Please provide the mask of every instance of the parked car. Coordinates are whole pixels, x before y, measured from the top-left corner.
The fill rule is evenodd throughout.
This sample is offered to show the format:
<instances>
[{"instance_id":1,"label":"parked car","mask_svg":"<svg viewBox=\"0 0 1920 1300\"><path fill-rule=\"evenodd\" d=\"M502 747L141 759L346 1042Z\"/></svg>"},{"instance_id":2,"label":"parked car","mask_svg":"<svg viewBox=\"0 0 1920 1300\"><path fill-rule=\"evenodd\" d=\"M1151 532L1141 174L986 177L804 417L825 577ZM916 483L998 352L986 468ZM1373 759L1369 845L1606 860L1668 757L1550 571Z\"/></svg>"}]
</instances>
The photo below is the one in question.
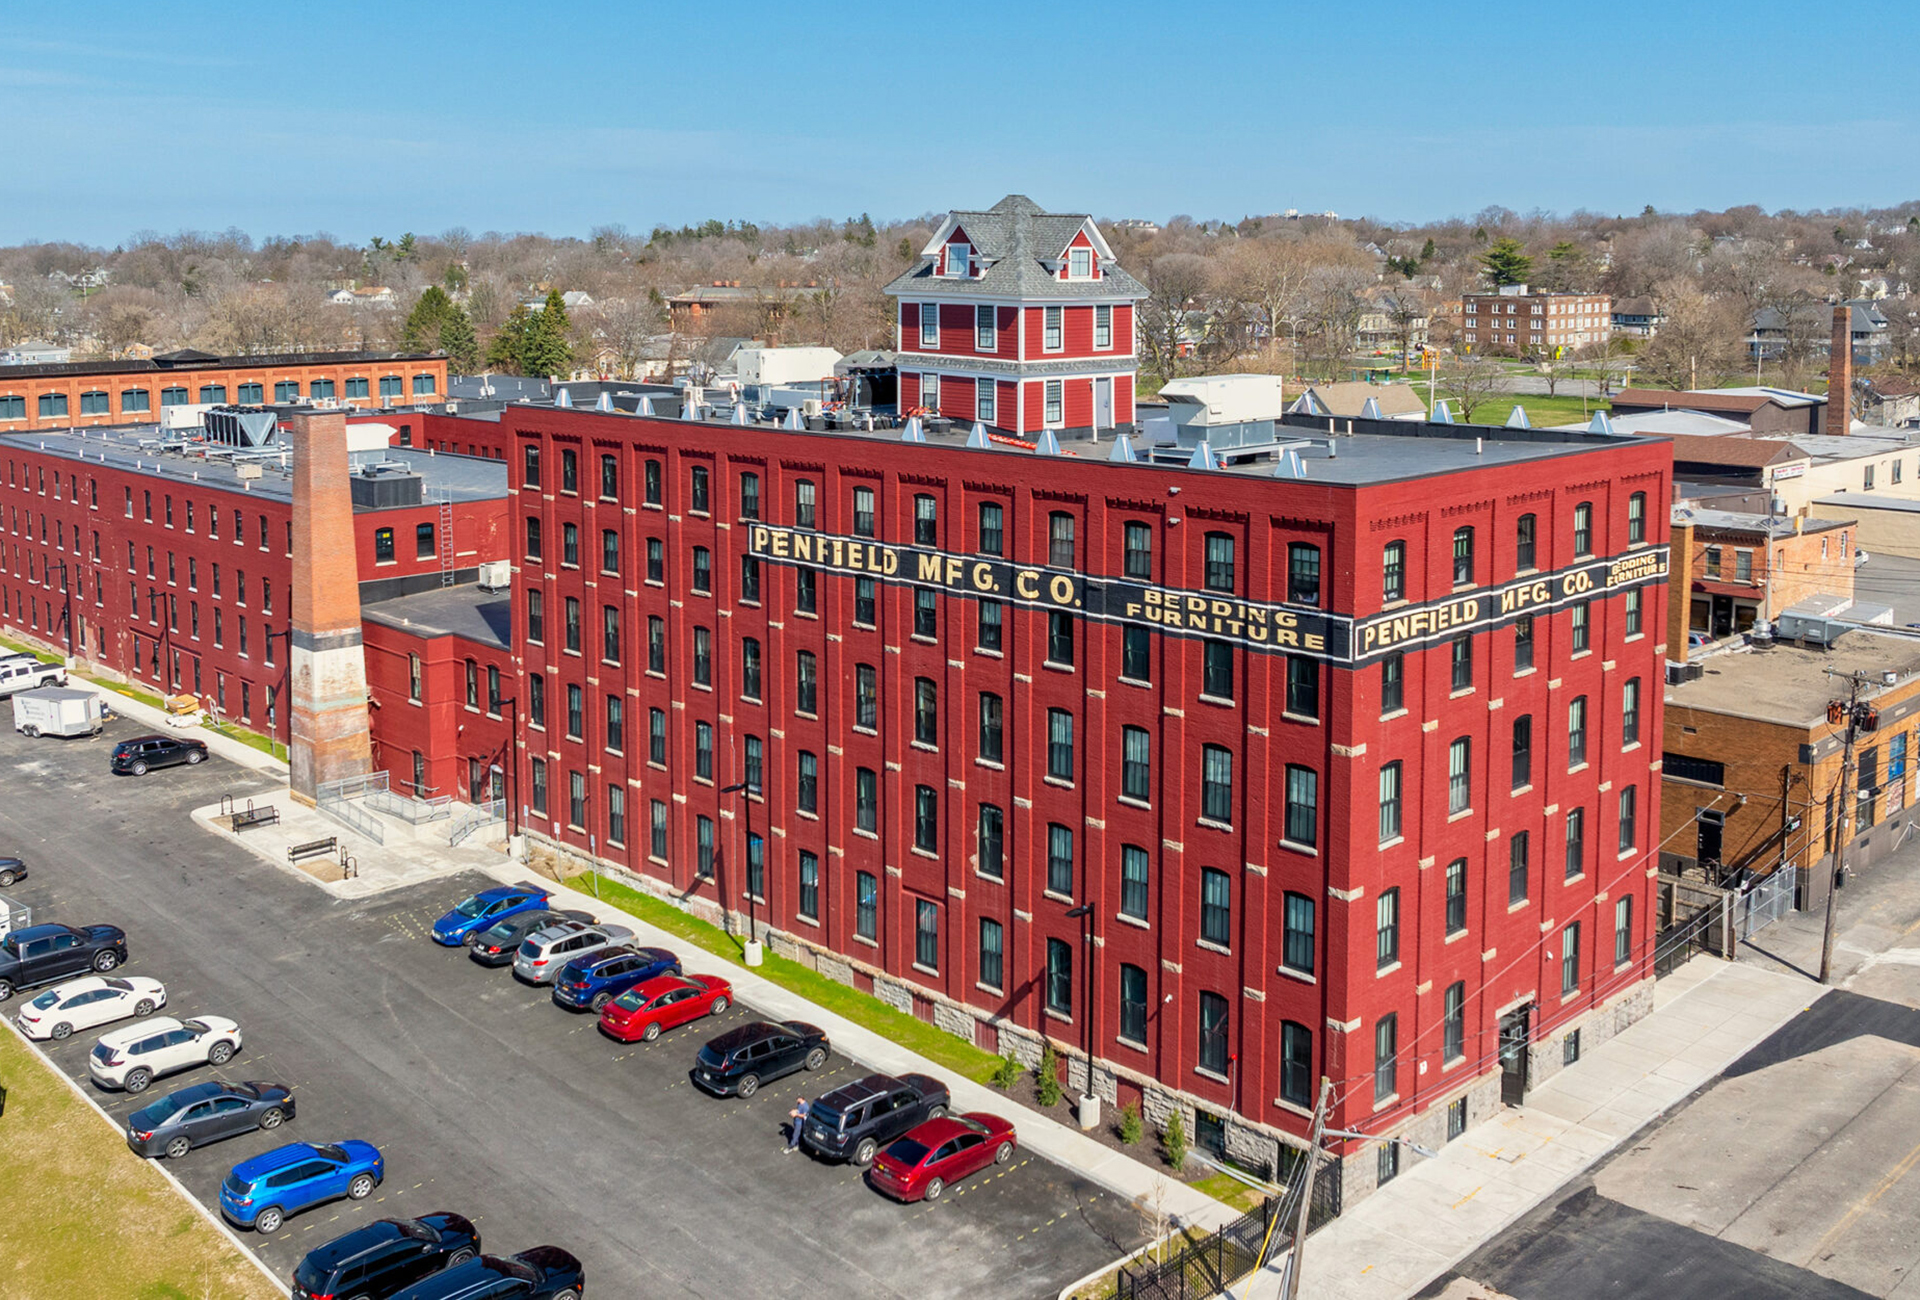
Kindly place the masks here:
<instances>
[{"instance_id":1,"label":"parked car","mask_svg":"<svg viewBox=\"0 0 1920 1300\"><path fill-rule=\"evenodd\" d=\"M289 1214L342 1198L362 1200L375 1190L384 1177L383 1157L376 1147L364 1141L347 1140L337 1144L292 1143L236 1164L221 1185L220 1207L230 1221L268 1235L278 1230Z\"/></svg>"},{"instance_id":2,"label":"parked car","mask_svg":"<svg viewBox=\"0 0 1920 1300\"><path fill-rule=\"evenodd\" d=\"M761 1085L801 1069L817 1070L825 1064L831 1048L824 1030L797 1020L777 1023L760 1021L739 1026L709 1041L699 1052L691 1075L696 1085L717 1096L751 1097Z\"/></svg>"},{"instance_id":3,"label":"parked car","mask_svg":"<svg viewBox=\"0 0 1920 1300\"><path fill-rule=\"evenodd\" d=\"M360 1227L309 1251L294 1268L291 1293L293 1300L332 1300L336 1297L370 1300L386 1297L444 1270L456 1268L474 1259L481 1249L481 1238L471 1221L458 1214L439 1212L412 1219L382 1219Z\"/></svg>"},{"instance_id":4,"label":"parked car","mask_svg":"<svg viewBox=\"0 0 1920 1300\"><path fill-rule=\"evenodd\" d=\"M433 927L433 939L444 946L461 946L482 931L520 912L546 908L550 897L549 892L535 885L524 884L491 888L469 896L440 918Z\"/></svg>"},{"instance_id":5,"label":"parked car","mask_svg":"<svg viewBox=\"0 0 1920 1300\"><path fill-rule=\"evenodd\" d=\"M57 662L47 663L28 658L0 661L0 697L9 696L20 690L48 686L65 686L67 678L63 665Z\"/></svg>"},{"instance_id":6,"label":"parked car","mask_svg":"<svg viewBox=\"0 0 1920 1300\"><path fill-rule=\"evenodd\" d=\"M928 1076L914 1073L896 1077L875 1073L837 1088L813 1101L802 1134L802 1144L810 1151L827 1159L850 1162L864 1168L872 1162L878 1151L925 1121L945 1116L951 1101L947 1086Z\"/></svg>"},{"instance_id":7,"label":"parked car","mask_svg":"<svg viewBox=\"0 0 1920 1300\"><path fill-rule=\"evenodd\" d=\"M474 933L468 952L473 960L489 967L505 966L512 963L520 945L529 935L551 924L564 920L576 920L591 924L596 919L589 912L573 910L558 911L545 908L534 908L518 912L483 930Z\"/></svg>"},{"instance_id":8,"label":"parked car","mask_svg":"<svg viewBox=\"0 0 1920 1300\"><path fill-rule=\"evenodd\" d=\"M0 888L9 888L29 875L27 865L19 857L0 856Z\"/></svg>"},{"instance_id":9,"label":"parked car","mask_svg":"<svg viewBox=\"0 0 1920 1300\"><path fill-rule=\"evenodd\" d=\"M63 983L31 999L16 1018L23 1033L30 1039L65 1039L76 1030L88 1029L132 1016L147 1017L167 1002L164 984L149 977L110 977L88 976Z\"/></svg>"},{"instance_id":10,"label":"parked car","mask_svg":"<svg viewBox=\"0 0 1920 1300\"><path fill-rule=\"evenodd\" d=\"M1868 563L1870 559L1870 555L1865 549L1856 549L1853 558L1853 566L1857 568Z\"/></svg>"},{"instance_id":11,"label":"parked car","mask_svg":"<svg viewBox=\"0 0 1920 1300\"><path fill-rule=\"evenodd\" d=\"M1713 643L1713 638L1707 631L1691 630L1688 634L1688 648L1703 648L1709 646Z\"/></svg>"},{"instance_id":12,"label":"parked car","mask_svg":"<svg viewBox=\"0 0 1920 1300\"><path fill-rule=\"evenodd\" d=\"M209 1016L183 1020L166 1017L152 1018L102 1036L88 1058L89 1072L96 1085L136 1093L144 1091L155 1078L202 1064L223 1065L240 1050L242 1042L239 1026L229 1019Z\"/></svg>"},{"instance_id":13,"label":"parked car","mask_svg":"<svg viewBox=\"0 0 1920 1300\"><path fill-rule=\"evenodd\" d=\"M235 1083L208 1081L177 1090L126 1117L129 1149L146 1158L161 1154L177 1160L193 1148L247 1132L274 1130L297 1113L296 1103L289 1088L268 1082Z\"/></svg>"},{"instance_id":14,"label":"parked car","mask_svg":"<svg viewBox=\"0 0 1920 1300\"><path fill-rule=\"evenodd\" d=\"M900 1201L938 1200L947 1187L990 1165L1005 1164L1013 1155L1018 1141L1012 1124L999 1116L978 1112L929 1120L906 1133L879 1154L866 1175L875 1188Z\"/></svg>"},{"instance_id":15,"label":"parked car","mask_svg":"<svg viewBox=\"0 0 1920 1300\"><path fill-rule=\"evenodd\" d=\"M0 939L0 1003L10 998L16 989L48 984L91 970L104 975L127 960L125 933L120 928L106 925L78 927L55 924L43 924L12 931Z\"/></svg>"},{"instance_id":16,"label":"parked car","mask_svg":"<svg viewBox=\"0 0 1920 1300\"><path fill-rule=\"evenodd\" d=\"M187 738L156 735L147 735L117 742L112 752L109 769L115 774L144 775L151 769L183 764L196 765L208 758L208 748L203 742Z\"/></svg>"},{"instance_id":17,"label":"parked car","mask_svg":"<svg viewBox=\"0 0 1920 1300\"><path fill-rule=\"evenodd\" d=\"M636 936L630 928L612 924L592 924L568 920L555 923L535 932L523 941L516 953L513 965L516 976L535 984L549 983L569 962L606 948L625 944Z\"/></svg>"},{"instance_id":18,"label":"parked car","mask_svg":"<svg viewBox=\"0 0 1920 1300\"><path fill-rule=\"evenodd\" d=\"M718 1016L731 1004L731 983L717 975L688 975L678 973L651 978L623 992L602 1010L599 1028L610 1036L621 1042L653 1041L666 1029L677 1027L704 1016Z\"/></svg>"},{"instance_id":19,"label":"parked car","mask_svg":"<svg viewBox=\"0 0 1920 1300\"><path fill-rule=\"evenodd\" d=\"M659 948L637 948L623 945L598 950L586 956L572 959L555 976L552 996L555 1002L569 1008L588 1008L597 1013L628 989L653 978L680 973L679 959L670 951Z\"/></svg>"},{"instance_id":20,"label":"parked car","mask_svg":"<svg viewBox=\"0 0 1920 1300\"><path fill-rule=\"evenodd\" d=\"M483 1255L396 1294L389 1300L578 1300L584 1292L584 1270L578 1258L557 1246L545 1245L509 1257Z\"/></svg>"}]
</instances>

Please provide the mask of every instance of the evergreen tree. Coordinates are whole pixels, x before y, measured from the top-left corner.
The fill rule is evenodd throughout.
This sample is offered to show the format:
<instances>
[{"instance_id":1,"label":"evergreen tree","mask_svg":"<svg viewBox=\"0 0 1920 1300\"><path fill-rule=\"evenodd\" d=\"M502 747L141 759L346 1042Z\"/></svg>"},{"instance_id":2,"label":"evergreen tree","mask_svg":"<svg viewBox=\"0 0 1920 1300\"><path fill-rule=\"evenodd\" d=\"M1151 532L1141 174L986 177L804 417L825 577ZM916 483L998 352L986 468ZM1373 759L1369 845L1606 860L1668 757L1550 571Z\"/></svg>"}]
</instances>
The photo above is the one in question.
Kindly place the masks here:
<instances>
[{"instance_id":1,"label":"evergreen tree","mask_svg":"<svg viewBox=\"0 0 1920 1300\"><path fill-rule=\"evenodd\" d=\"M1437 251L1435 242L1430 236L1426 240L1420 255L1420 261L1424 263L1435 258Z\"/></svg>"},{"instance_id":2,"label":"evergreen tree","mask_svg":"<svg viewBox=\"0 0 1920 1300\"><path fill-rule=\"evenodd\" d=\"M459 310L444 290L434 284L424 291L407 317L402 334L403 344L408 350L419 351L435 346L442 329L450 314Z\"/></svg>"},{"instance_id":3,"label":"evergreen tree","mask_svg":"<svg viewBox=\"0 0 1920 1300\"><path fill-rule=\"evenodd\" d=\"M1486 252L1479 255L1478 259L1493 287L1526 283L1533 261L1525 252L1519 241L1509 236L1502 236L1491 243Z\"/></svg>"},{"instance_id":4,"label":"evergreen tree","mask_svg":"<svg viewBox=\"0 0 1920 1300\"><path fill-rule=\"evenodd\" d=\"M490 341L485 356L485 364L488 370L514 374L524 373L523 362L527 341L532 329L532 316L523 305L516 305Z\"/></svg>"},{"instance_id":5,"label":"evergreen tree","mask_svg":"<svg viewBox=\"0 0 1920 1300\"><path fill-rule=\"evenodd\" d=\"M466 312L456 304L449 315L444 318L439 328L436 341L439 350L447 356L450 368L455 372L463 374L472 373L477 365L479 354L477 336L472 323Z\"/></svg>"},{"instance_id":6,"label":"evergreen tree","mask_svg":"<svg viewBox=\"0 0 1920 1300\"><path fill-rule=\"evenodd\" d=\"M571 371L574 357L570 334L570 320L559 289L551 289L540 313L531 317L520 353L521 373L531 376L567 376Z\"/></svg>"}]
</instances>

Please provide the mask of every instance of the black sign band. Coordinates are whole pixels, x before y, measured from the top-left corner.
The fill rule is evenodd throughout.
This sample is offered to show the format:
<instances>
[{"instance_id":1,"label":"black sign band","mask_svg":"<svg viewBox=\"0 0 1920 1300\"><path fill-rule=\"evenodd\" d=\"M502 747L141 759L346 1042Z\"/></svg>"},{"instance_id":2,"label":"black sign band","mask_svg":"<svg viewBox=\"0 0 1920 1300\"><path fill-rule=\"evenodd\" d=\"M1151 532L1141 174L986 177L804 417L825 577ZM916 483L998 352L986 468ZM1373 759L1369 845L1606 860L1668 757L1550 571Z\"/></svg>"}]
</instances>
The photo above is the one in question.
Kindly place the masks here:
<instances>
[{"instance_id":1,"label":"black sign band","mask_svg":"<svg viewBox=\"0 0 1920 1300\"><path fill-rule=\"evenodd\" d=\"M1143 625L1168 634L1228 641L1252 651L1306 655L1354 668L1397 651L1509 623L1518 617L1666 579L1667 548L1648 548L1616 557L1356 620L1350 616L1199 591L1087 576L1059 569L764 524L749 525L749 552L761 560L904 585L935 588L953 596L998 600L1027 607L1071 612L1079 617Z\"/></svg>"}]
</instances>

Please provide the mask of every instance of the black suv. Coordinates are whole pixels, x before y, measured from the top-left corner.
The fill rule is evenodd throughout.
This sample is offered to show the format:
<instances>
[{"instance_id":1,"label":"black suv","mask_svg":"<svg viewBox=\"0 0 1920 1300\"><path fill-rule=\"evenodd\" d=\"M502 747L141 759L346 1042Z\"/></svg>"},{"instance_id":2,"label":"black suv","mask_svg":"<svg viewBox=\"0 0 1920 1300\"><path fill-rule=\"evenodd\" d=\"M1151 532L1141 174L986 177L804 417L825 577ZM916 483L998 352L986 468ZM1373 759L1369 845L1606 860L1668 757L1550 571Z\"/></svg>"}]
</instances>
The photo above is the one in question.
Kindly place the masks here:
<instances>
[{"instance_id":1,"label":"black suv","mask_svg":"<svg viewBox=\"0 0 1920 1300\"><path fill-rule=\"evenodd\" d=\"M10 998L15 990L54 982L92 970L104 974L127 961L126 938L121 928L103 925L80 928L48 923L14 931L0 939L0 1003Z\"/></svg>"},{"instance_id":2,"label":"black suv","mask_svg":"<svg viewBox=\"0 0 1920 1300\"><path fill-rule=\"evenodd\" d=\"M390 1300L579 1300L584 1292L584 1270L578 1258L558 1247L545 1244L509 1257L482 1255L392 1296Z\"/></svg>"},{"instance_id":3,"label":"black suv","mask_svg":"<svg viewBox=\"0 0 1920 1300\"><path fill-rule=\"evenodd\" d=\"M778 1023L754 1022L740 1026L709 1041L700 1051L691 1077L697 1086L717 1096L752 1097L761 1084L800 1070L817 1070L825 1064L831 1047L823 1030L803 1022L794 1021Z\"/></svg>"},{"instance_id":4,"label":"black suv","mask_svg":"<svg viewBox=\"0 0 1920 1300\"><path fill-rule=\"evenodd\" d=\"M946 1115L951 1101L947 1086L928 1076L911 1073L898 1077L875 1073L831 1091L813 1102L802 1133L802 1143L818 1156L868 1167L879 1150L924 1121Z\"/></svg>"},{"instance_id":5,"label":"black suv","mask_svg":"<svg viewBox=\"0 0 1920 1300\"><path fill-rule=\"evenodd\" d=\"M295 1300L383 1300L432 1275L471 1261L481 1249L480 1237L471 1221L455 1213L435 1213L415 1219L381 1219L337 1238L310 1251L295 1268L291 1293Z\"/></svg>"},{"instance_id":6,"label":"black suv","mask_svg":"<svg viewBox=\"0 0 1920 1300\"><path fill-rule=\"evenodd\" d=\"M196 740L156 735L129 738L115 745L110 760L111 771L116 774L144 775L149 769L184 764L198 764L206 759L209 751L204 743Z\"/></svg>"}]
</instances>

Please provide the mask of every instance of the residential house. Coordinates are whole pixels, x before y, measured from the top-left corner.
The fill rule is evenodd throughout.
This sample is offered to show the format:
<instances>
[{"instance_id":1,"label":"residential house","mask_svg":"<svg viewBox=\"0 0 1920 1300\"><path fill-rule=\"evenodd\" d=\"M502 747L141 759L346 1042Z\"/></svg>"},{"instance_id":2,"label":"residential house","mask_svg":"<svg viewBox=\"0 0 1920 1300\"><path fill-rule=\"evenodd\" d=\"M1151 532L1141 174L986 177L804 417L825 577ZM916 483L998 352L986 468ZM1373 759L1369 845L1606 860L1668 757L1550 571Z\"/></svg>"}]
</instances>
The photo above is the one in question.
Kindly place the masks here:
<instances>
[{"instance_id":1,"label":"residential house","mask_svg":"<svg viewBox=\"0 0 1920 1300\"><path fill-rule=\"evenodd\" d=\"M1668 317L1651 297L1630 297L1617 300L1612 306L1612 327L1616 335L1640 338L1652 338Z\"/></svg>"},{"instance_id":2,"label":"residential house","mask_svg":"<svg viewBox=\"0 0 1920 1300\"><path fill-rule=\"evenodd\" d=\"M1761 360L1775 359L1786 354L1794 340L1800 340L1811 355L1826 356L1831 348L1833 309L1828 303L1808 302L1784 312L1776 308L1762 308L1754 317L1752 329L1746 340L1749 357ZM1875 364L1884 360L1888 347L1888 322L1875 304L1864 300L1849 300L1853 354L1855 364Z\"/></svg>"},{"instance_id":3,"label":"residential house","mask_svg":"<svg viewBox=\"0 0 1920 1300\"><path fill-rule=\"evenodd\" d=\"M1362 382L1338 382L1310 386L1286 408L1288 413L1341 418L1380 418L1398 420L1424 421L1428 414L1426 404L1410 384L1402 383L1375 384Z\"/></svg>"}]
</instances>

